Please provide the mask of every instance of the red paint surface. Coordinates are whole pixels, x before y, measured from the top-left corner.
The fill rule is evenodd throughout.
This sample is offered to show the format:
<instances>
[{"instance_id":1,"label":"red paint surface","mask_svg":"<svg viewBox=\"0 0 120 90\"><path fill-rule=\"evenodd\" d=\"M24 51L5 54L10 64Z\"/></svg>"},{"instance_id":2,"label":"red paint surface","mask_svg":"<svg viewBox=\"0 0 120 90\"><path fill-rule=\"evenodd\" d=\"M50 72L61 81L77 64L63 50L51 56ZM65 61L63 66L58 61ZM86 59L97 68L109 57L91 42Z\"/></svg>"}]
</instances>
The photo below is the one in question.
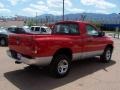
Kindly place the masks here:
<instances>
[{"instance_id":1,"label":"red paint surface","mask_svg":"<svg viewBox=\"0 0 120 90\"><path fill-rule=\"evenodd\" d=\"M90 24L89 23L83 22L68 21L66 22L58 22L61 23L75 23L79 25L80 34L78 35L60 35L56 34L48 35L41 35L19 34L11 34L9 37L9 47L10 49L22 54L27 55L34 57L40 57L53 56L57 50L61 49L62 48L67 48L71 49L73 53L78 53L89 52L93 51L102 50L109 44L113 44L113 42L110 38L105 36L101 37L97 37L89 36L86 34L86 24ZM37 53L35 53L35 50L37 50Z\"/></svg>"}]
</instances>

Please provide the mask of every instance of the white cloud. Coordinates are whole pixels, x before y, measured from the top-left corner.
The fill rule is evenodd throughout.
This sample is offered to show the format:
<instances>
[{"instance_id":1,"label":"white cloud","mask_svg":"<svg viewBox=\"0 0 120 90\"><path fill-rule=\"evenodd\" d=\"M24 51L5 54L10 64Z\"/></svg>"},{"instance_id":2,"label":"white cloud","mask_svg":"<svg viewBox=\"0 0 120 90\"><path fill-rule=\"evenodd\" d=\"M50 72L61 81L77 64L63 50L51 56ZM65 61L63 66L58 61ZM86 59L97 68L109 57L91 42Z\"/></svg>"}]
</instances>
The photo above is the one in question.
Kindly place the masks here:
<instances>
[{"instance_id":1,"label":"white cloud","mask_svg":"<svg viewBox=\"0 0 120 90\"><path fill-rule=\"evenodd\" d=\"M5 9L4 3L3 5L0 1L0 12L10 12L10 10L6 8Z\"/></svg>"},{"instance_id":2,"label":"white cloud","mask_svg":"<svg viewBox=\"0 0 120 90\"><path fill-rule=\"evenodd\" d=\"M99 9L94 11L97 13L110 14L105 10L103 10Z\"/></svg>"},{"instance_id":3,"label":"white cloud","mask_svg":"<svg viewBox=\"0 0 120 90\"><path fill-rule=\"evenodd\" d=\"M0 1L0 9L3 8L4 8L4 6Z\"/></svg>"},{"instance_id":4,"label":"white cloud","mask_svg":"<svg viewBox=\"0 0 120 90\"><path fill-rule=\"evenodd\" d=\"M48 3L49 7L54 8L62 8L63 4L63 0L47 0L47 5ZM70 7L72 7L72 4L70 0L65 0L65 6L69 8Z\"/></svg>"},{"instance_id":5,"label":"white cloud","mask_svg":"<svg viewBox=\"0 0 120 90\"><path fill-rule=\"evenodd\" d=\"M34 14L35 16L36 11L39 15L47 13L49 14L60 15L62 14L63 3L62 0L47 0L46 2L42 0L43 1L39 1L36 3L28 5L30 6L25 8L21 11L25 11L23 12L28 13L33 16ZM76 13L85 11L82 9L77 8L73 7L73 5L71 1L72 0L65 0L65 11L71 13Z\"/></svg>"},{"instance_id":6,"label":"white cloud","mask_svg":"<svg viewBox=\"0 0 120 90\"><path fill-rule=\"evenodd\" d=\"M2 8L1 10L0 8L0 12L12 12L8 9Z\"/></svg>"},{"instance_id":7,"label":"white cloud","mask_svg":"<svg viewBox=\"0 0 120 90\"><path fill-rule=\"evenodd\" d=\"M37 12L39 14L44 14L44 12L48 12L49 10L49 9L45 4L43 1L39 1L39 2L36 3L38 4L30 4L29 7L23 9L22 11L30 15L34 16L36 13Z\"/></svg>"},{"instance_id":8,"label":"white cloud","mask_svg":"<svg viewBox=\"0 0 120 90\"><path fill-rule=\"evenodd\" d=\"M116 5L112 3L105 0L98 0L100 1L96 0L81 0L81 3L84 5L90 6L94 6L100 9L106 9L118 7Z\"/></svg>"},{"instance_id":9,"label":"white cloud","mask_svg":"<svg viewBox=\"0 0 120 90\"><path fill-rule=\"evenodd\" d=\"M42 5L46 4L42 1L39 1L38 4Z\"/></svg>"},{"instance_id":10,"label":"white cloud","mask_svg":"<svg viewBox=\"0 0 120 90\"><path fill-rule=\"evenodd\" d=\"M13 6L20 2L23 2L27 0L8 0Z\"/></svg>"}]
</instances>

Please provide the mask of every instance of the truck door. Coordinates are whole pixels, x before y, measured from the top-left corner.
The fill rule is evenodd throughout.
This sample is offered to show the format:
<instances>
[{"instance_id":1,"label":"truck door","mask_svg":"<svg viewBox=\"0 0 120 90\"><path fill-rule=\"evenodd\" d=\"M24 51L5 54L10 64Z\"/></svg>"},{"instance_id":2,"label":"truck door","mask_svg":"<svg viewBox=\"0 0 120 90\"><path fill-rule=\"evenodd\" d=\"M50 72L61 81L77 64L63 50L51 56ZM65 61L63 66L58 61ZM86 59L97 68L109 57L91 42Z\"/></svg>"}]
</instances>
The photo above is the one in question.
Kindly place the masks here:
<instances>
[{"instance_id":1,"label":"truck door","mask_svg":"<svg viewBox=\"0 0 120 90\"><path fill-rule=\"evenodd\" d=\"M83 45L82 40L81 31L79 23L69 22L65 22L67 23L59 23L54 26L53 34L54 32L54 34L58 34L58 36L56 36L61 38L58 38L62 40L56 43L60 43L58 44L64 46L62 47L67 47L71 48L73 55L73 60L76 60L81 59Z\"/></svg>"},{"instance_id":2,"label":"truck door","mask_svg":"<svg viewBox=\"0 0 120 90\"><path fill-rule=\"evenodd\" d=\"M83 58L96 56L97 55L101 55L103 53L104 47L104 42L101 36L100 38L98 35L99 34L97 29L95 29L97 28L91 25L87 24L86 23L86 28L85 26L86 30L85 43L83 53Z\"/></svg>"}]
</instances>

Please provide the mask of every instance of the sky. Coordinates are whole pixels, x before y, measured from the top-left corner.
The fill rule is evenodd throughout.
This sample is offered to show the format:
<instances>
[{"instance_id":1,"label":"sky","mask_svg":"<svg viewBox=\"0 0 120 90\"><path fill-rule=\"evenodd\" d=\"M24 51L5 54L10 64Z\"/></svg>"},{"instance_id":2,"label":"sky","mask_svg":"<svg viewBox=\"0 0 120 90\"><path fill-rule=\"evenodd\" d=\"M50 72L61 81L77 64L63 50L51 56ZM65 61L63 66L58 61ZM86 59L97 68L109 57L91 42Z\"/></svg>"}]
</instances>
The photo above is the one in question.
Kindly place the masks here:
<instances>
[{"instance_id":1,"label":"sky","mask_svg":"<svg viewBox=\"0 0 120 90\"><path fill-rule=\"evenodd\" d=\"M64 0L0 0L0 16L12 16L16 15L29 16L35 16L37 11L38 16L39 15L45 14L62 15L62 1ZM120 0L65 0L65 14L74 13L81 13L85 12L90 13L102 13L106 14L115 13L120 13Z\"/></svg>"}]
</instances>

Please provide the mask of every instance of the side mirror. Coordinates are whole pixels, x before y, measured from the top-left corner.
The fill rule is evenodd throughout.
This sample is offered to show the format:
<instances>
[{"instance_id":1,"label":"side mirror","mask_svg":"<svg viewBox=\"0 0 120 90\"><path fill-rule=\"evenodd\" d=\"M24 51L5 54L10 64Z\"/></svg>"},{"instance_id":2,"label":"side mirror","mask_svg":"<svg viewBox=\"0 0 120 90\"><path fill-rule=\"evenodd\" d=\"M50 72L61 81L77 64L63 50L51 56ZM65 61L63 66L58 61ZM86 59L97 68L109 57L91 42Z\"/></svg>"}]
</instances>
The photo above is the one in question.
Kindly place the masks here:
<instances>
[{"instance_id":1,"label":"side mirror","mask_svg":"<svg viewBox=\"0 0 120 90\"><path fill-rule=\"evenodd\" d=\"M98 36L103 37L101 36L105 36L105 32L101 31L99 33L98 31Z\"/></svg>"}]
</instances>

